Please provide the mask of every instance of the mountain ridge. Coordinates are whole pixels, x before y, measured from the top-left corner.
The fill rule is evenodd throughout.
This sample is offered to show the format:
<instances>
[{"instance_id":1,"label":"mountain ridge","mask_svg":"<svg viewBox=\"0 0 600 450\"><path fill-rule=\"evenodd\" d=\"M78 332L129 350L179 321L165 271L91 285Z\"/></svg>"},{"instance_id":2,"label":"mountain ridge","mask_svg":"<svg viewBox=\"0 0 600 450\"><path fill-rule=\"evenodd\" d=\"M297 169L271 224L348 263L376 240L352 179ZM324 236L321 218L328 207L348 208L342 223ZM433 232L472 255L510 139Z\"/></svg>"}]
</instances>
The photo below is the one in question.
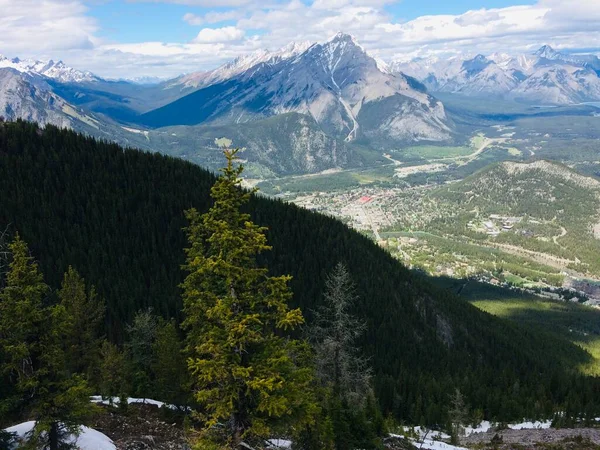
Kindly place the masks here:
<instances>
[{"instance_id":1,"label":"mountain ridge","mask_svg":"<svg viewBox=\"0 0 600 450\"><path fill-rule=\"evenodd\" d=\"M158 127L173 125L192 125L211 122L220 123L236 123L288 112L295 112L311 115L328 135L351 142L359 138L386 137L392 141L409 140L445 141L451 138L451 129L442 104L427 94L423 88L414 80L401 74L394 75L380 70L380 64L373 58L349 35L338 33L334 38L324 43L311 45L305 51L272 63L262 61L231 78L216 83L196 91L170 104L141 116L141 123L147 126ZM371 116L363 133L360 117L363 105L383 101L396 105L392 110L388 108L386 116L377 121Z\"/></svg>"},{"instance_id":2,"label":"mountain ridge","mask_svg":"<svg viewBox=\"0 0 600 450\"><path fill-rule=\"evenodd\" d=\"M395 61L391 66L394 71L402 71L420 80L432 91L455 93L467 95L480 95L491 94L519 100L541 102L564 105L590 101L600 100L600 58L594 55L575 55L560 52L545 44L532 54L511 55L504 53L494 53L488 56L476 55L455 56L445 60L440 58L417 58L410 61ZM473 66L478 70L467 70Z\"/></svg>"}]
</instances>

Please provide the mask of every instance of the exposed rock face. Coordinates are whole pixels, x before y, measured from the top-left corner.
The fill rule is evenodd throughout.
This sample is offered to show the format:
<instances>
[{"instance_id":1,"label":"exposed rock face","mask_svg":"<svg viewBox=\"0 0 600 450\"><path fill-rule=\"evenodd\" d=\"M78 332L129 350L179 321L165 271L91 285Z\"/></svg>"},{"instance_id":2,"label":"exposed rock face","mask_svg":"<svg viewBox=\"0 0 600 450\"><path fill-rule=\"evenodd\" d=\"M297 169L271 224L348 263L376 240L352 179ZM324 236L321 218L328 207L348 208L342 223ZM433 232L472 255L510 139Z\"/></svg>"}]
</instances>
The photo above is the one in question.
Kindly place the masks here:
<instances>
[{"instance_id":1,"label":"exposed rock face","mask_svg":"<svg viewBox=\"0 0 600 450\"><path fill-rule=\"evenodd\" d=\"M18 72L13 69L0 69L0 115L9 120L21 119L38 122L43 125L50 123L62 127L71 128L71 119L62 111L66 106L64 100L52 93L49 86L38 76Z\"/></svg>"},{"instance_id":2,"label":"exposed rock face","mask_svg":"<svg viewBox=\"0 0 600 450\"><path fill-rule=\"evenodd\" d=\"M327 42L313 45L304 51L289 57L260 62L232 78L210 85L164 107L145 114L142 120L148 125L156 127L175 125L207 123L225 124L246 122L291 112L310 115L327 135L350 142L363 139L385 142L430 140L437 141L450 139L451 129L442 104L426 93L424 86L414 79L401 74L392 74L363 50L350 35L339 34Z\"/></svg>"}]
</instances>

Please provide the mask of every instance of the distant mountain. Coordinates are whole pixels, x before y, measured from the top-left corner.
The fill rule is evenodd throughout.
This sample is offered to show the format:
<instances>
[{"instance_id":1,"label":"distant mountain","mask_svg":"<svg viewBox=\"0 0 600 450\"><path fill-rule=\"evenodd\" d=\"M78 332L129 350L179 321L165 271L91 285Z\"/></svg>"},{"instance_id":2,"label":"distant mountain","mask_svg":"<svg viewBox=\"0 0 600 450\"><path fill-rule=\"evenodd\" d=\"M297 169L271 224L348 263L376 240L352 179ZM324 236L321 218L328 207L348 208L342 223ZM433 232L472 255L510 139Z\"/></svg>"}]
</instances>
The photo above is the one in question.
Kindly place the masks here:
<instances>
[{"instance_id":1,"label":"distant mountain","mask_svg":"<svg viewBox=\"0 0 600 450\"><path fill-rule=\"evenodd\" d=\"M4 56L0 55L0 68L10 68L22 73L42 75L42 76L65 83L72 83L95 82L102 79L88 71L81 71L68 66L61 61L56 62L52 60L47 61L43 61L28 59L22 60L18 58L10 59Z\"/></svg>"},{"instance_id":2,"label":"distant mountain","mask_svg":"<svg viewBox=\"0 0 600 450\"><path fill-rule=\"evenodd\" d=\"M23 72L7 67L0 69L0 115L7 120L23 119L37 122L41 124L51 124L66 128L81 128L98 127L98 121L94 118L70 104L64 99L55 93L45 77L36 73Z\"/></svg>"},{"instance_id":3,"label":"distant mountain","mask_svg":"<svg viewBox=\"0 0 600 450\"><path fill-rule=\"evenodd\" d=\"M600 59L594 55L577 55L558 52L548 45L544 45L533 54L511 56L507 54L497 53L487 56L479 55L447 58L421 58L408 61L395 61L390 66L393 71L400 71L413 76L421 81L432 91L454 93L468 95L494 95L521 100L558 104L568 104L600 100Z\"/></svg>"},{"instance_id":4,"label":"distant mountain","mask_svg":"<svg viewBox=\"0 0 600 450\"><path fill-rule=\"evenodd\" d=\"M247 55L239 57L211 71L199 72L190 73L165 82L164 89L177 89L182 90L197 89L230 79L245 72L255 66L262 63L273 65L302 53L314 44L310 42L303 42L299 43L293 42L288 45L274 52L262 49Z\"/></svg>"},{"instance_id":5,"label":"distant mountain","mask_svg":"<svg viewBox=\"0 0 600 450\"><path fill-rule=\"evenodd\" d=\"M558 61L592 69L596 71L600 71L600 59L596 55L588 54L570 54L558 52L548 45L544 45L539 50L535 52L535 56L545 59L554 61Z\"/></svg>"},{"instance_id":6,"label":"distant mountain","mask_svg":"<svg viewBox=\"0 0 600 450\"><path fill-rule=\"evenodd\" d=\"M380 157L382 149L419 141L450 141L453 136L453 123L447 118L443 104L428 94L424 85L413 78L399 73L393 74L384 63L372 57L348 34L339 33L324 43L293 43L277 51L259 51L236 59L212 71L192 73L158 84L143 84L126 81L105 80L90 73L77 71L61 63L2 59L6 71L19 78L19 85L36 87L10 88L8 84L0 86L4 96L4 115L10 118L24 118L71 128L122 143L177 155L215 169L215 138L226 137L233 140L234 145L245 148L249 174L257 176L310 173L332 168L364 165L367 151ZM72 111L87 117L86 121L72 115Z\"/></svg>"},{"instance_id":7,"label":"distant mountain","mask_svg":"<svg viewBox=\"0 0 600 450\"><path fill-rule=\"evenodd\" d=\"M140 101L102 90L103 87L114 91L130 89L133 85L123 83L109 82L102 80L93 83L64 83L32 71L19 71L13 68L5 67L0 69L0 117L7 121L21 119L45 125L49 124L86 133L92 136L147 150L159 150L158 146L164 146L163 141L156 139L156 147L150 140L147 133L120 124L111 117L137 116L137 112L132 109L126 111L127 105L139 106Z\"/></svg>"},{"instance_id":8,"label":"distant mountain","mask_svg":"<svg viewBox=\"0 0 600 450\"><path fill-rule=\"evenodd\" d=\"M283 113L294 112L310 115L324 132L331 136L348 142L361 141L389 145L404 141L443 141L450 138L451 128L442 104L426 93L424 86L413 78L388 72L349 35L340 33L324 44L315 44L300 52L291 51L287 57L272 58L267 55L251 58L251 62L239 60L221 69L222 75L227 67L235 74L229 78L219 77L217 82L206 86L168 105L141 116L141 124L158 128L166 126L207 124L224 125L258 120ZM206 82L204 77L199 85Z\"/></svg>"}]
</instances>

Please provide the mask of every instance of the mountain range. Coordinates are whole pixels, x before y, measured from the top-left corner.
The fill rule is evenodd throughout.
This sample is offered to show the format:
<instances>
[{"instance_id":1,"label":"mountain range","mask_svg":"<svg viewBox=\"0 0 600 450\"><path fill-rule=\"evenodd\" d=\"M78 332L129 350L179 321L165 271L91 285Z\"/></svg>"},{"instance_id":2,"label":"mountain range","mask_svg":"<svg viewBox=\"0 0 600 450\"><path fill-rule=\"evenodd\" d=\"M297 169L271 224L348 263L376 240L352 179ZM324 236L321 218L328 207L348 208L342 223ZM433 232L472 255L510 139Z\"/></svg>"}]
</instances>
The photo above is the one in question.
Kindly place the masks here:
<instances>
[{"instance_id":1,"label":"mountain range","mask_svg":"<svg viewBox=\"0 0 600 450\"><path fill-rule=\"evenodd\" d=\"M328 135L347 142L360 140L379 141L442 141L450 138L450 127L442 104L426 93L423 85L400 73L392 74L381 69L375 60L366 53L350 35L339 34L323 44L315 44L302 51L291 51L286 54L260 60L248 68L239 69L236 65L223 67L220 74L208 73L212 81L198 86L206 86L166 106L142 115L140 123L153 127L176 125L195 125L203 123L235 124L253 121L285 113L294 112L312 117ZM229 78L221 72L232 70Z\"/></svg>"},{"instance_id":2,"label":"mountain range","mask_svg":"<svg viewBox=\"0 0 600 450\"><path fill-rule=\"evenodd\" d=\"M1 59L0 76L14 81L0 83L0 114L10 119L23 118L80 130L129 145L172 153L209 166L218 147L213 142L218 137L235 137L234 145L245 148L245 156L254 175L317 172L326 169L364 164L364 147L380 155L382 149L408 142L429 141L446 142L453 138L453 128L442 103L427 93L425 87L411 76L390 72L384 64L369 55L350 35L340 33L324 43L293 43L275 52L261 51L239 58L212 71L192 73L153 86L121 81L105 80L90 73L75 70L62 63Z\"/></svg>"},{"instance_id":3,"label":"mountain range","mask_svg":"<svg viewBox=\"0 0 600 450\"><path fill-rule=\"evenodd\" d=\"M407 61L395 61L390 64L390 69L394 72L405 73L418 79L432 92L445 92L475 96L492 94L521 101L536 102L561 105L600 100L600 59L594 55L581 55L558 52L548 45L544 45L533 54L510 55L505 53L496 53L486 56L480 54L459 56L447 58L418 58Z\"/></svg>"},{"instance_id":4,"label":"mountain range","mask_svg":"<svg viewBox=\"0 0 600 450\"><path fill-rule=\"evenodd\" d=\"M545 45L535 54L513 56L502 54L463 57L418 59L385 63L369 55L351 35L340 33L321 43L293 43L276 51L261 50L238 58L213 70L188 74L156 84L106 79L68 66L62 62L13 59L0 56L0 115L9 120L20 118L73 129L126 145L172 154L212 168L220 153L214 139L227 137L244 150L250 176L260 177L319 172L326 169L364 166L386 150L417 142L451 143L458 138L452 117L448 116L443 104L429 92L449 92L467 95L493 95L548 104L575 103L600 99L600 61L596 56L562 54Z\"/></svg>"}]
</instances>

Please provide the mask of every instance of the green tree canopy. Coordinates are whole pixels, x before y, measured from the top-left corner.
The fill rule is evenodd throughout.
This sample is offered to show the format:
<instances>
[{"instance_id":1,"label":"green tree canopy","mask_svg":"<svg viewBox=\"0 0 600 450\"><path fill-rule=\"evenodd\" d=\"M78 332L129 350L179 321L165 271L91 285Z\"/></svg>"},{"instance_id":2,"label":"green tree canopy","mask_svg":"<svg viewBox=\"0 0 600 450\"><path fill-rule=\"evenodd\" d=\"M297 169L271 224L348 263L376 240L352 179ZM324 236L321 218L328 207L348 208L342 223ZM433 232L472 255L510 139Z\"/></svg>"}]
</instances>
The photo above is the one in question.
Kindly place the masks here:
<instances>
[{"instance_id":1,"label":"green tree canopy","mask_svg":"<svg viewBox=\"0 0 600 450\"><path fill-rule=\"evenodd\" d=\"M4 287L0 293L0 349L3 359L0 363L0 371L14 383L16 396L1 400L2 409L18 408L24 412L23 418L32 418L37 422L28 443L31 448L46 448L50 450L67 449L66 436L78 434L82 423L93 409L89 402L90 393L83 378L69 371L69 348L63 337L71 321L64 303L47 306L45 301L50 289L45 283L36 263L30 255L27 244L17 235L9 247L12 256Z\"/></svg>"},{"instance_id":2,"label":"green tree canopy","mask_svg":"<svg viewBox=\"0 0 600 450\"><path fill-rule=\"evenodd\" d=\"M248 216L239 209L250 199L251 193L240 189L242 166L235 166L237 150L226 150L227 165L211 190L214 205L202 216L194 209L187 211L189 248L186 249L187 259L184 267L188 274L182 286L185 318L184 327L187 331L188 366L193 378L196 399L202 407L200 415L207 433L221 423L225 426L225 434L216 442L228 448L238 448L242 440L263 439L268 436L276 419L289 419L297 416L307 421L316 407L311 401L312 368L305 366L306 345L286 336L286 332L302 324L304 320L300 310L287 307L292 295L288 285L290 276L269 276L267 269L257 265L256 256L269 249L265 235L266 229L255 225Z\"/></svg>"}]
</instances>

